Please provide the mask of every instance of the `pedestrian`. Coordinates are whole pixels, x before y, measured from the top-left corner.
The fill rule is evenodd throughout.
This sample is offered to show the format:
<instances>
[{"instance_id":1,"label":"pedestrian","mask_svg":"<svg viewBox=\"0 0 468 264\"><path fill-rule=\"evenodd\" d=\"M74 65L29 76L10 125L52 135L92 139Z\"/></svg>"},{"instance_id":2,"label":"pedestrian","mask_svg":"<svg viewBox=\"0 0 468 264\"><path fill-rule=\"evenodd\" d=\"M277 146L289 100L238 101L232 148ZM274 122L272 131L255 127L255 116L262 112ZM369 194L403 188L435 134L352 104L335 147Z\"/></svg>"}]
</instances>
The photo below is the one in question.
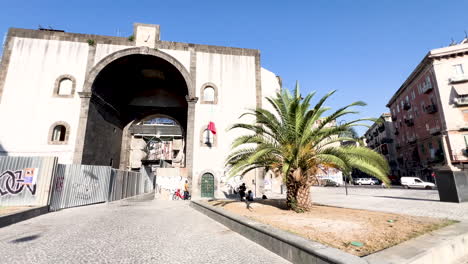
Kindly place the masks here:
<instances>
[{"instance_id":1,"label":"pedestrian","mask_svg":"<svg viewBox=\"0 0 468 264\"><path fill-rule=\"evenodd\" d=\"M246 188L245 183L241 183L243 184L239 187L239 192L241 202L242 201L244 201L245 194Z\"/></svg>"},{"instance_id":2,"label":"pedestrian","mask_svg":"<svg viewBox=\"0 0 468 264\"><path fill-rule=\"evenodd\" d=\"M188 180L186 180L184 186L184 200L187 200L189 196L189 189Z\"/></svg>"},{"instance_id":3,"label":"pedestrian","mask_svg":"<svg viewBox=\"0 0 468 264\"><path fill-rule=\"evenodd\" d=\"M247 201L253 201L254 200L253 197L253 193L250 189L247 194Z\"/></svg>"}]
</instances>

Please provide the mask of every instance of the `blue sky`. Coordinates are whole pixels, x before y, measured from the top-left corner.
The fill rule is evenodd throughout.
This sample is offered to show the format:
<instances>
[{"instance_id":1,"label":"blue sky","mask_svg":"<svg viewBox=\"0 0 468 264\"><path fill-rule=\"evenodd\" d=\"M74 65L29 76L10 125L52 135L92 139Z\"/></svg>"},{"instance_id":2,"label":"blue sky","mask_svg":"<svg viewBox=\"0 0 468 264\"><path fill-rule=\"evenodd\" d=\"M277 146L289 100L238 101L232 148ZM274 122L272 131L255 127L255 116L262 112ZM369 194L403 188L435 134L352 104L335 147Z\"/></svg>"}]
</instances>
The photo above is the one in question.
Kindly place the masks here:
<instances>
[{"instance_id":1,"label":"blue sky","mask_svg":"<svg viewBox=\"0 0 468 264\"><path fill-rule=\"evenodd\" d=\"M327 104L334 108L361 99L369 104L361 110L361 116L375 117L388 110L385 106L389 99L429 50L449 45L452 38L456 41L463 39L468 28L468 1L415 1L399 0L362 1L358 0L272 1L240 1L156 1L88 1L26 1L19 0L3 2L0 9L0 36L4 36L9 27L32 28L51 26L68 32L128 36L132 34L133 22L161 24L161 38L165 40L260 49L263 66L281 76L285 87L292 88L296 80L300 81L303 92L317 91L320 96L333 89L339 90Z\"/></svg>"}]
</instances>

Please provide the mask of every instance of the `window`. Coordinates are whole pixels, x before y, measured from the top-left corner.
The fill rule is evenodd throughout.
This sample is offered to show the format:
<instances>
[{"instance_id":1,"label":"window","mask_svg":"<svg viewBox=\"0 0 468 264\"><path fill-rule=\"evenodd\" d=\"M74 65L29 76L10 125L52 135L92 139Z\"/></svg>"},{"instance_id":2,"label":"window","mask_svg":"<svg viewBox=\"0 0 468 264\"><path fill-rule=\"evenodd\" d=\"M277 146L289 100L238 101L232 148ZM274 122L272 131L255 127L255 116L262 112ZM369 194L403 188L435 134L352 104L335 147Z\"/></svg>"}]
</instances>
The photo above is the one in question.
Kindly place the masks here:
<instances>
[{"instance_id":1,"label":"window","mask_svg":"<svg viewBox=\"0 0 468 264\"><path fill-rule=\"evenodd\" d=\"M464 73L462 64L458 64L453 66L454 68L455 75L463 75Z\"/></svg>"},{"instance_id":2,"label":"window","mask_svg":"<svg viewBox=\"0 0 468 264\"><path fill-rule=\"evenodd\" d=\"M214 98L215 92L214 88L210 87L206 87L203 92L203 97L205 102L214 102Z\"/></svg>"},{"instance_id":3,"label":"window","mask_svg":"<svg viewBox=\"0 0 468 264\"><path fill-rule=\"evenodd\" d=\"M423 154L425 153L425 148L424 144L421 144L420 147L422 155Z\"/></svg>"},{"instance_id":4,"label":"window","mask_svg":"<svg viewBox=\"0 0 468 264\"><path fill-rule=\"evenodd\" d=\"M72 98L74 94L76 85L76 81L74 77L70 75L64 75L60 76L56 79L54 91L53 96L58 97Z\"/></svg>"},{"instance_id":5,"label":"window","mask_svg":"<svg viewBox=\"0 0 468 264\"><path fill-rule=\"evenodd\" d=\"M212 83L204 83L206 84L202 85L200 92L201 99L201 103L204 104L217 104L218 100L218 88Z\"/></svg>"},{"instance_id":6,"label":"window","mask_svg":"<svg viewBox=\"0 0 468 264\"><path fill-rule=\"evenodd\" d=\"M411 93L412 99L413 101L415 98L415 93L414 89Z\"/></svg>"},{"instance_id":7,"label":"window","mask_svg":"<svg viewBox=\"0 0 468 264\"><path fill-rule=\"evenodd\" d=\"M62 142L65 141L65 136L66 130L65 126L61 125L56 125L53 130L52 141L58 141Z\"/></svg>"},{"instance_id":8,"label":"window","mask_svg":"<svg viewBox=\"0 0 468 264\"><path fill-rule=\"evenodd\" d=\"M72 92L72 88L73 84L72 80L68 79L62 79L59 83L58 91L58 95L70 95Z\"/></svg>"},{"instance_id":9,"label":"window","mask_svg":"<svg viewBox=\"0 0 468 264\"><path fill-rule=\"evenodd\" d=\"M406 102L409 103L409 98L407 94L406 98Z\"/></svg>"},{"instance_id":10,"label":"window","mask_svg":"<svg viewBox=\"0 0 468 264\"><path fill-rule=\"evenodd\" d=\"M398 103L397 106L397 111L399 114L400 111Z\"/></svg>"},{"instance_id":11,"label":"window","mask_svg":"<svg viewBox=\"0 0 468 264\"><path fill-rule=\"evenodd\" d=\"M69 135L70 129L68 124L64 122L55 122L51 127L49 132L49 136L48 143L51 144L67 144Z\"/></svg>"},{"instance_id":12,"label":"window","mask_svg":"<svg viewBox=\"0 0 468 264\"><path fill-rule=\"evenodd\" d=\"M464 121L467 122L468 122L468 110L463 110L462 113L463 113Z\"/></svg>"}]
</instances>

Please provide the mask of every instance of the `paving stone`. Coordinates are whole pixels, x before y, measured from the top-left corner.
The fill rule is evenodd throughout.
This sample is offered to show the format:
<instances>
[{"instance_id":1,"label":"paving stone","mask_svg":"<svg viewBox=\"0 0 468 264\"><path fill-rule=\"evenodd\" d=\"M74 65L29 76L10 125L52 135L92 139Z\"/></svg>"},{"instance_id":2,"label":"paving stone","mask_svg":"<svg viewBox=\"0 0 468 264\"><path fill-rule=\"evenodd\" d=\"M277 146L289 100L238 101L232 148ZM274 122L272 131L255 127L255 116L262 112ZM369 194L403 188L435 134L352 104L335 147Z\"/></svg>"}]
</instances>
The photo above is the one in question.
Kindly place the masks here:
<instances>
[{"instance_id":1,"label":"paving stone","mask_svg":"<svg viewBox=\"0 0 468 264\"><path fill-rule=\"evenodd\" d=\"M189 207L187 201L155 201L130 201L73 208L51 213L0 229L0 253L3 263L289 263L284 259L243 237Z\"/></svg>"}]
</instances>

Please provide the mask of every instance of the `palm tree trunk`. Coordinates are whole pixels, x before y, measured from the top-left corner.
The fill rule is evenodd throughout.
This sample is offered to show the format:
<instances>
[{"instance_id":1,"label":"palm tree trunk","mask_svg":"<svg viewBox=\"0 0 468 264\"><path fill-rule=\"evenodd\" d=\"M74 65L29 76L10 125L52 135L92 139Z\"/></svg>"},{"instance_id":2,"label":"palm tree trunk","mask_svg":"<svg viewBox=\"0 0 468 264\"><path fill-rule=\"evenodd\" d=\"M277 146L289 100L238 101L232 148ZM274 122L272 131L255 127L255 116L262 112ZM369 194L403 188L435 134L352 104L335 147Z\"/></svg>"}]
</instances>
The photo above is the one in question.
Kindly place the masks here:
<instances>
[{"instance_id":1,"label":"palm tree trunk","mask_svg":"<svg viewBox=\"0 0 468 264\"><path fill-rule=\"evenodd\" d=\"M311 184L307 183L302 185L298 188L297 195L297 204L300 209L304 211L309 211L312 207L312 202L310 199L310 192Z\"/></svg>"},{"instance_id":2,"label":"palm tree trunk","mask_svg":"<svg viewBox=\"0 0 468 264\"><path fill-rule=\"evenodd\" d=\"M308 211L312 208L312 203L310 199L310 188L312 185L312 179L310 176L307 181L303 182L297 182L291 175L287 180L287 195L286 202L288 209L291 209L297 212L303 212Z\"/></svg>"}]
</instances>

